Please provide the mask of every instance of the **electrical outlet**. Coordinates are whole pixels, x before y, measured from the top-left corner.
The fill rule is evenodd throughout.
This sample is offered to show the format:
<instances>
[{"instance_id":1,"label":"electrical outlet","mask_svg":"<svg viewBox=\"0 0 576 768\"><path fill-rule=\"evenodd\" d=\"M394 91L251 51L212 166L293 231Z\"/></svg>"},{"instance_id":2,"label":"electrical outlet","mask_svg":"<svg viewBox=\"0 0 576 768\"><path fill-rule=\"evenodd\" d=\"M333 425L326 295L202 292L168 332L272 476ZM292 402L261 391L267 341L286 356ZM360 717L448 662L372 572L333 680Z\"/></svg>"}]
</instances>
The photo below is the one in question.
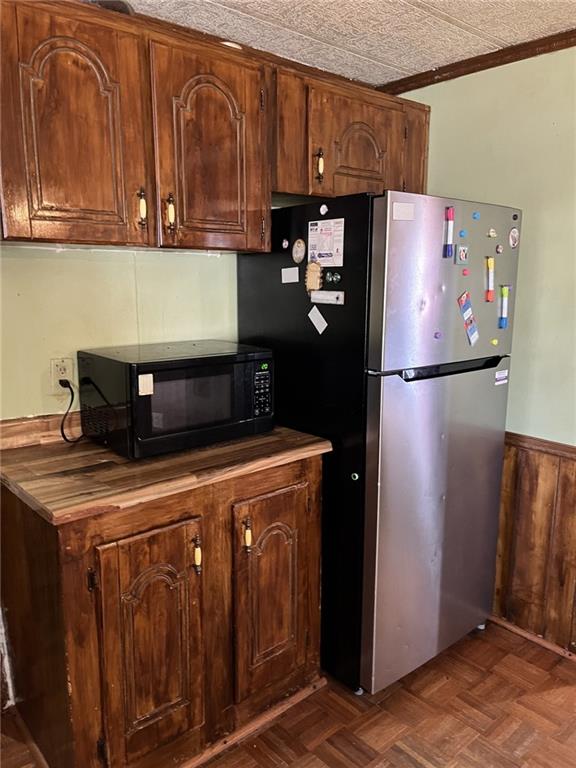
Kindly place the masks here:
<instances>
[{"instance_id":1,"label":"electrical outlet","mask_svg":"<svg viewBox=\"0 0 576 768\"><path fill-rule=\"evenodd\" d=\"M66 390L61 387L59 383L59 379L68 379L72 382L74 370L72 358L55 358L50 360L50 370L51 394L63 395L66 394Z\"/></svg>"}]
</instances>

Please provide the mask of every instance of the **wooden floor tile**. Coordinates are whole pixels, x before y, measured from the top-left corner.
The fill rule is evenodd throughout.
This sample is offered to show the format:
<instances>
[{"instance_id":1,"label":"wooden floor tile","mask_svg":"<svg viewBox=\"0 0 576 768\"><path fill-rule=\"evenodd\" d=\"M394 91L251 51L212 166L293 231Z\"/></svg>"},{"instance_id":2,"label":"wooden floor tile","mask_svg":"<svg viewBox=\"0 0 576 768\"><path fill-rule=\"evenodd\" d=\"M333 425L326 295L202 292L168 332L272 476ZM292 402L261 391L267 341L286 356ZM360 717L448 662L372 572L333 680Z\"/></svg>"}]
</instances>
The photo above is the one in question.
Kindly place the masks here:
<instances>
[{"instance_id":1,"label":"wooden floor tile","mask_svg":"<svg viewBox=\"0 0 576 768\"><path fill-rule=\"evenodd\" d=\"M270 723L267 728L206 763L206 768L576 768L576 664L498 626L489 624L485 632L476 632L379 694L359 696L334 682L301 701ZM2 768L39 768L10 715L4 719L1 752Z\"/></svg>"}]
</instances>

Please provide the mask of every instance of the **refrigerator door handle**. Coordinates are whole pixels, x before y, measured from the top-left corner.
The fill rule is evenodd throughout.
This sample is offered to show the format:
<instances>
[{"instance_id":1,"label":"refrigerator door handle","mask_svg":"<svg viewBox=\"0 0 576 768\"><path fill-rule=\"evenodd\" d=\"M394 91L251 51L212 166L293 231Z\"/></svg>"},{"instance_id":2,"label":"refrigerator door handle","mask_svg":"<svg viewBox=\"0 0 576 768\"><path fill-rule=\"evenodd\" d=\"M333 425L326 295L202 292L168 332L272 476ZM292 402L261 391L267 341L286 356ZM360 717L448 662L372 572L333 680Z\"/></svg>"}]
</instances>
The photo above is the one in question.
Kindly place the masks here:
<instances>
[{"instance_id":1,"label":"refrigerator door handle","mask_svg":"<svg viewBox=\"0 0 576 768\"><path fill-rule=\"evenodd\" d=\"M371 369L367 371L368 375L380 377L397 375L408 383L429 379L494 368L498 366L502 360L510 356L506 355L503 356L494 356L466 361L461 361L443 364L420 367L390 371L379 371Z\"/></svg>"}]
</instances>

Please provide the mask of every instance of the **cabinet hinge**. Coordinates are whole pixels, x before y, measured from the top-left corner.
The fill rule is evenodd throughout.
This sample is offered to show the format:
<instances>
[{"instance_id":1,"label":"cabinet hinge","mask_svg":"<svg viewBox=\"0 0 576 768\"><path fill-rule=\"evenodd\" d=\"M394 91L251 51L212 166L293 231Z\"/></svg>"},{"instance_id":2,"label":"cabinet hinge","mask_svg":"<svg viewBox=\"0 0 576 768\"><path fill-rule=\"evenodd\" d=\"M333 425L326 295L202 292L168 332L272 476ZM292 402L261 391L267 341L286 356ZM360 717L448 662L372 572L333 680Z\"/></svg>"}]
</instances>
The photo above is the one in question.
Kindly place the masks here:
<instances>
[{"instance_id":1,"label":"cabinet hinge","mask_svg":"<svg viewBox=\"0 0 576 768\"><path fill-rule=\"evenodd\" d=\"M405 125L404 130L404 140L407 140L408 136L408 129L407 125Z\"/></svg>"},{"instance_id":2,"label":"cabinet hinge","mask_svg":"<svg viewBox=\"0 0 576 768\"><path fill-rule=\"evenodd\" d=\"M108 756L107 752L106 743L103 737L100 737L96 743L96 750L97 756L101 763L107 768L109 764L108 760Z\"/></svg>"},{"instance_id":3,"label":"cabinet hinge","mask_svg":"<svg viewBox=\"0 0 576 768\"><path fill-rule=\"evenodd\" d=\"M406 182L404 178L402 181L402 191L405 192L406 190Z\"/></svg>"},{"instance_id":4,"label":"cabinet hinge","mask_svg":"<svg viewBox=\"0 0 576 768\"><path fill-rule=\"evenodd\" d=\"M260 89L260 110L262 113L265 109L265 94L264 89Z\"/></svg>"},{"instance_id":5,"label":"cabinet hinge","mask_svg":"<svg viewBox=\"0 0 576 768\"><path fill-rule=\"evenodd\" d=\"M266 233L265 224L265 219L263 216L261 219L261 242L263 243L265 239L265 231Z\"/></svg>"},{"instance_id":6,"label":"cabinet hinge","mask_svg":"<svg viewBox=\"0 0 576 768\"><path fill-rule=\"evenodd\" d=\"M98 586L97 580L96 573L91 567L87 571L87 588L90 593L96 590Z\"/></svg>"}]
</instances>

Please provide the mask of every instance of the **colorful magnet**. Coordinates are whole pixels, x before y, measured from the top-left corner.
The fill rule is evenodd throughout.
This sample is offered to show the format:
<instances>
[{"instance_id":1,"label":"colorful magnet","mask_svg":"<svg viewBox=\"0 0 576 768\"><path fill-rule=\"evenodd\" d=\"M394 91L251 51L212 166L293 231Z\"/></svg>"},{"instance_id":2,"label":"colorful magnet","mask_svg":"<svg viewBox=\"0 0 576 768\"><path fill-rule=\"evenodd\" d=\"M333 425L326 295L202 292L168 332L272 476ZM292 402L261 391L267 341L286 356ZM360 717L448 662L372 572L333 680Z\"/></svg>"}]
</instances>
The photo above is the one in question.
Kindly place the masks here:
<instances>
[{"instance_id":1,"label":"colorful magnet","mask_svg":"<svg viewBox=\"0 0 576 768\"><path fill-rule=\"evenodd\" d=\"M487 233L487 237L491 238L495 238L497 237L497 233L495 229L491 227Z\"/></svg>"},{"instance_id":2,"label":"colorful magnet","mask_svg":"<svg viewBox=\"0 0 576 768\"><path fill-rule=\"evenodd\" d=\"M493 338L490 340L490 344L493 346L498 346L499 342L500 341L496 338Z\"/></svg>"},{"instance_id":3,"label":"colorful magnet","mask_svg":"<svg viewBox=\"0 0 576 768\"><path fill-rule=\"evenodd\" d=\"M486 257L486 283L487 287L485 293L485 302L494 302L494 269L495 261L494 257Z\"/></svg>"},{"instance_id":4,"label":"colorful magnet","mask_svg":"<svg viewBox=\"0 0 576 768\"><path fill-rule=\"evenodd\" d=\"M469 276L470 271L469 270L468 268L464 268L463 270L462 268L462 275L465 277Z\"/></svg>"},{"instance_id":5,"label":"colorful magnet","mask_svg":"<svg viewBox=\"0 0 576 768\"><path fill-rule=\"evenodd\" d=\"M443 253L443 258L452 258L454 249L453 243L454 223L454 207L450 206L445 208L445 212L446 232Z\"/></svg>"},{"instance_id":6,"label":"colorful magnet","mask_svg":"<svg viewBox=\"0 0 576 768\"><path fill-rule=\"evenodd\" d=\"M464 238L466 238L468 233L466 229L461 229L459 232L459 237Z\"/></svg>"},{"instance_id":7,"label":"colorful magnet","mask_svg":"<svg viewBox=\"0 0 576 768\"><path fill-rule=\"evenodd\" d=\"M284 238L282 242L282 247L284 250L288 249L289 245L289 240L285 238Z\"/></svg>"},{"instance_id":8,"label":"colorful magnet","mask_svg":"<svg viewBox=\"0 0 576 768\"><path fill-rule=\"evenodd\" d=\"M455 261L456 264L464 264L468 263L469 250L467 246L463 246L459 245L457 248L457 253Z\"/></svg>"},{"instance_id":9,"label":"colorful magnet","mask_svg":"<svg viewBox=\"0 0 576 768\"><path fill-rule=\"evenodd\" d=\"M510 247L514 249L518 246L519 242L519 230L514 226L509 233L509 243Z\"/></svg>"},{"instance_id":10,"label":"colorful magnet","mask_svg":"<svg viewBox=\"0 0 576 768\"><path fill-rule=\"evenodd\" d=\"M434 334L434 338L438 340L441 339L443 334L439 331L435 331Z\"/></svg>"},{"instance_id":11,"label":"colorful magnet","mask_svg":"<svg viewBox=\"0 0 576 768\"><path fill-rule=\"evenodd\" d=\"M510 286L508 285L500 285L500 314L498 324L499 329L506 329L508 326L508 310Z\"/></svg>"},{"instance_id":12,"label":"colorful magnet","mask_svg":"<svg viewBox=\"0 0 576 768\"><path fill-rule=\"evenodd\" d=\"M480 212L478 211L474 211L472 214L472 218L475 220L479 220L480 218Z\"/></svg>"},{"instance_id":13,"label":"colorful magnet","mask_svg":"<svg viewBox=\"0 0 576 768\"><path fill-rule=\"evenodd\" d=\"M472 309L470 294L467 290L458 299L458 303L462 317L463 316L465 328L469 343L473 347L479 338L479 334L475 318Z\"/></svg>"},{"instance_id":14,"label":"colorful magnet","mask_svg":"<svg viewBox=\"0 0 576 768\"><path fill-rule=\"evenodd\" d=\"M495 249L497 254L502 254L503 252L503 246L500 244L498 244Z\"/></svg>"}]
</instances>

